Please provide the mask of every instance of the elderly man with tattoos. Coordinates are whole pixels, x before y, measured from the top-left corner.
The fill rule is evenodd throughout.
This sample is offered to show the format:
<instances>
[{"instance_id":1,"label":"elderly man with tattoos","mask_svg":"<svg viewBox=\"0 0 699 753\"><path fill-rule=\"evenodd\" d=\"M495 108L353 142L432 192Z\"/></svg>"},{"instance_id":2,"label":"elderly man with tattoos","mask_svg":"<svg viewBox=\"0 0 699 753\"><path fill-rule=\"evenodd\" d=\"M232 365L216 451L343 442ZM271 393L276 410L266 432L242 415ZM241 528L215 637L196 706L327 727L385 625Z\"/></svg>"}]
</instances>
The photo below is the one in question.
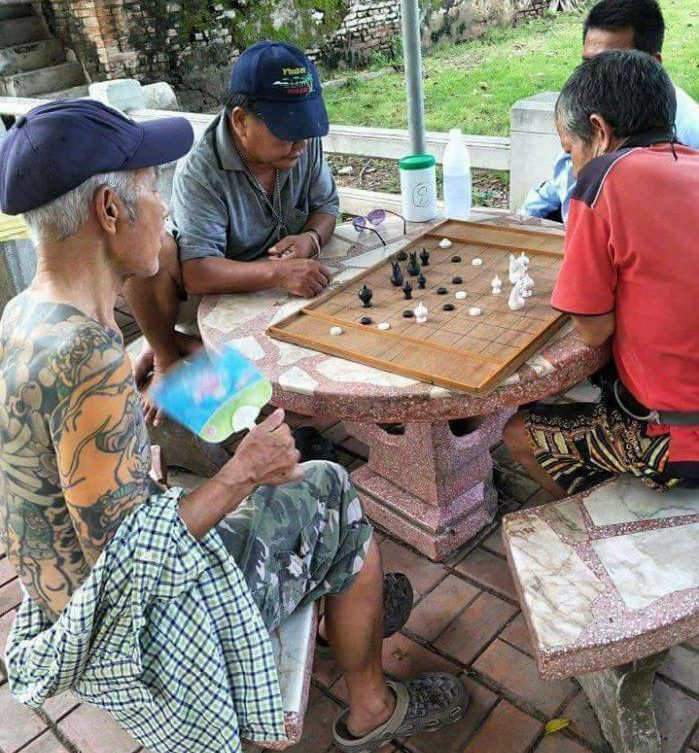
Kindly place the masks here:
<instances>
[{"instance_id":1,"label":"elderly man with tattoos","mask_svg":"<svg viewBox=\"0 0 699 753\"><path fill-rule=\"evenodd\" d=\"M302 464L281 410L250 431L231 460L215 476L191 493L157 487L149 478L151 459L145 423L133 376L113 314L116 295L126 280L156 274L167 209L156 189L156 166L182 157L192 147L192 127L181 117L139 124L90 99L47 103L19 119L0 144L0 211L24 215L38 247L38 270L31 286L8 303L0 322L0 533L9 558L22 581L24 597L6 647L8 677L13 696L34 707L67 688L110 712L143 746L158 753L240 751L240 739L284 740L284 715L268 632L298 607L325 596L324 632L347 683L349 706L333 726L335 744L344 751L373 751L391 739L456 721L467 705L462 685L452 676L433 672L405 682L385 681L381 664L381 636L403 625L411 606L394 599L384 601L380 554L355 493L343 468L321 461Z\"/></svg>"}]
</instances>

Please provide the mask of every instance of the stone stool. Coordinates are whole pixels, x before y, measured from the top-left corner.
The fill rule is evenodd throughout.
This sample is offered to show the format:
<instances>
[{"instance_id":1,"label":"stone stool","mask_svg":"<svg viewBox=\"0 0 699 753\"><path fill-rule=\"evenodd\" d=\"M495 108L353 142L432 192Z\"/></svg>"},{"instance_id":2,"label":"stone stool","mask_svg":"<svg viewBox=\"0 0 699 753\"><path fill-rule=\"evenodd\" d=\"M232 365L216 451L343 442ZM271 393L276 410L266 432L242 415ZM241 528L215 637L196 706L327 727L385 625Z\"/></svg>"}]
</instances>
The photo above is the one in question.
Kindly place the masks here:
<instances>
[{"instance_id":1,"label":"stone stool","mask_svg":"<svg viewBox=\"0 0 699 753\"><path fill-rule=\"evenodd\" d=\"M503 539L524 615L531 634L539 671L543 679L560 679L575 676L589 698L601 724L602 731L616 753L660 753L661 746L652 702L652 687L655 673L667 649L699 634L699 490L677 489L659 495L634 478L621 477L585 493L551 504L510 514L503 519Z\"/></svg>"}]
</instances>

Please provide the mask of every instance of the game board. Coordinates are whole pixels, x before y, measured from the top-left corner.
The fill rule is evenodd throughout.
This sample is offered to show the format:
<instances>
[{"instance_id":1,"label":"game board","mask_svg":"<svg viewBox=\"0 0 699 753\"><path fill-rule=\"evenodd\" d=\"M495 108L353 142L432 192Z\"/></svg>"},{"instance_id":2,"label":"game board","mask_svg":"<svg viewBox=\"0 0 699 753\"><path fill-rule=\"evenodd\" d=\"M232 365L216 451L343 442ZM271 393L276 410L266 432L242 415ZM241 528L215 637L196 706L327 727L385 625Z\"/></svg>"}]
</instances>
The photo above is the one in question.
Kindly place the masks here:
<instances>
[{"instance_id":1,"label":"game board","mask_svg":"<svg viewBox=\"0 0 699 753\"><path fill-rule=\"evenodd\" d=\"M434 384L476 393L489 391L537 350L567 319L549 306L550 295L563 257L563 232L447 220L403 247L406 252L426 250L431 254L427 266L420 268L427 280L423 291L406 272L408 261L400 262L405 279L413 282L412 300L406 300L401 288L390 284L392 256L307 304L304 308L269 327L268 333L273 337ZM510 311L509 255L523 252L529 256L529 271L536 285L523 310ZM430 312L426 323L402 316L405 309L415 310L421 300ZM365 309L357 294L364 284L372 289L371 307ZM500 295L491 294L491 281L496 273L504 283ZM444 237L453 242L450 248L438 247ZM454 293L465 290L466 298L458 301ZM377 329L380 322L390 322L389 330ZM452 312L441 309L446 302L454 305ZM371 317L371 324L360 324L361 317ZM342 328L341 335L331 335L331 328ZM476 317L468 312L475 307L482 311ZM480 267L471 265L475 257L482 259ZM436 294L439 287L447 288L447 294ZM454 276L463 278L459 285L452 282ZM450 261L455 256L461 256L461 262Z\"/></svg>"}]
</instances>

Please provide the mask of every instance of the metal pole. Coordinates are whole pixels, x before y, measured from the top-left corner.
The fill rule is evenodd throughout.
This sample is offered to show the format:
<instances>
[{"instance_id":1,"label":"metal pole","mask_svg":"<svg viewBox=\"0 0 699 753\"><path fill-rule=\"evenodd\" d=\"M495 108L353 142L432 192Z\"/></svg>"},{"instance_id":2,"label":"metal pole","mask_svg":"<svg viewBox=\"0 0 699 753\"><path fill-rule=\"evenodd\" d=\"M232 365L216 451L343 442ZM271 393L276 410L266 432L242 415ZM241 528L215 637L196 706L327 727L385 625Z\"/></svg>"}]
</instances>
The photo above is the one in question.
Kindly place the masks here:
<instances>
[{"instance_id":1,"label":"metal pole","mask_svg":"<svg viewBox=\"0 0 699 753\"><path fill-rule=\"evenodd\" d=\"M408 129L413 154L426 152L424 121L424 108L422 78L422 66L420 36L420 24L418 0L401 0L403 52L407 99Z\"/></svg>"}]
</instances>

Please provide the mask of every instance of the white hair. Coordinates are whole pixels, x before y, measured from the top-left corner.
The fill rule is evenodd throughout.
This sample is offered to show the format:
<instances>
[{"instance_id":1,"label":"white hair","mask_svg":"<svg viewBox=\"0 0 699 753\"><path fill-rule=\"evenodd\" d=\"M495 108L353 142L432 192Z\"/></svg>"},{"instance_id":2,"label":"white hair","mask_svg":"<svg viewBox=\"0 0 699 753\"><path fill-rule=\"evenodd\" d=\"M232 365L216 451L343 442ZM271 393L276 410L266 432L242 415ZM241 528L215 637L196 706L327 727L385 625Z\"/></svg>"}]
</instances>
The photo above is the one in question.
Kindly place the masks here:
<instances>
[{"instance_id":1,"label":"white hair","mask_svg":"<svg viewBox=\"0 0 699 753\"><path fill-rule=\"evenodd\" d=\"M25 213L24 218L36 244L43 239L63 240L75 234L85 225L90 215L91 205L95 192L104 186L113 190L124 203L131 223L136 219L138 188L135 178L135 171L123 171L98 174L88 179L74 189L38 208Z\"/></svg>"}]
</instances>

